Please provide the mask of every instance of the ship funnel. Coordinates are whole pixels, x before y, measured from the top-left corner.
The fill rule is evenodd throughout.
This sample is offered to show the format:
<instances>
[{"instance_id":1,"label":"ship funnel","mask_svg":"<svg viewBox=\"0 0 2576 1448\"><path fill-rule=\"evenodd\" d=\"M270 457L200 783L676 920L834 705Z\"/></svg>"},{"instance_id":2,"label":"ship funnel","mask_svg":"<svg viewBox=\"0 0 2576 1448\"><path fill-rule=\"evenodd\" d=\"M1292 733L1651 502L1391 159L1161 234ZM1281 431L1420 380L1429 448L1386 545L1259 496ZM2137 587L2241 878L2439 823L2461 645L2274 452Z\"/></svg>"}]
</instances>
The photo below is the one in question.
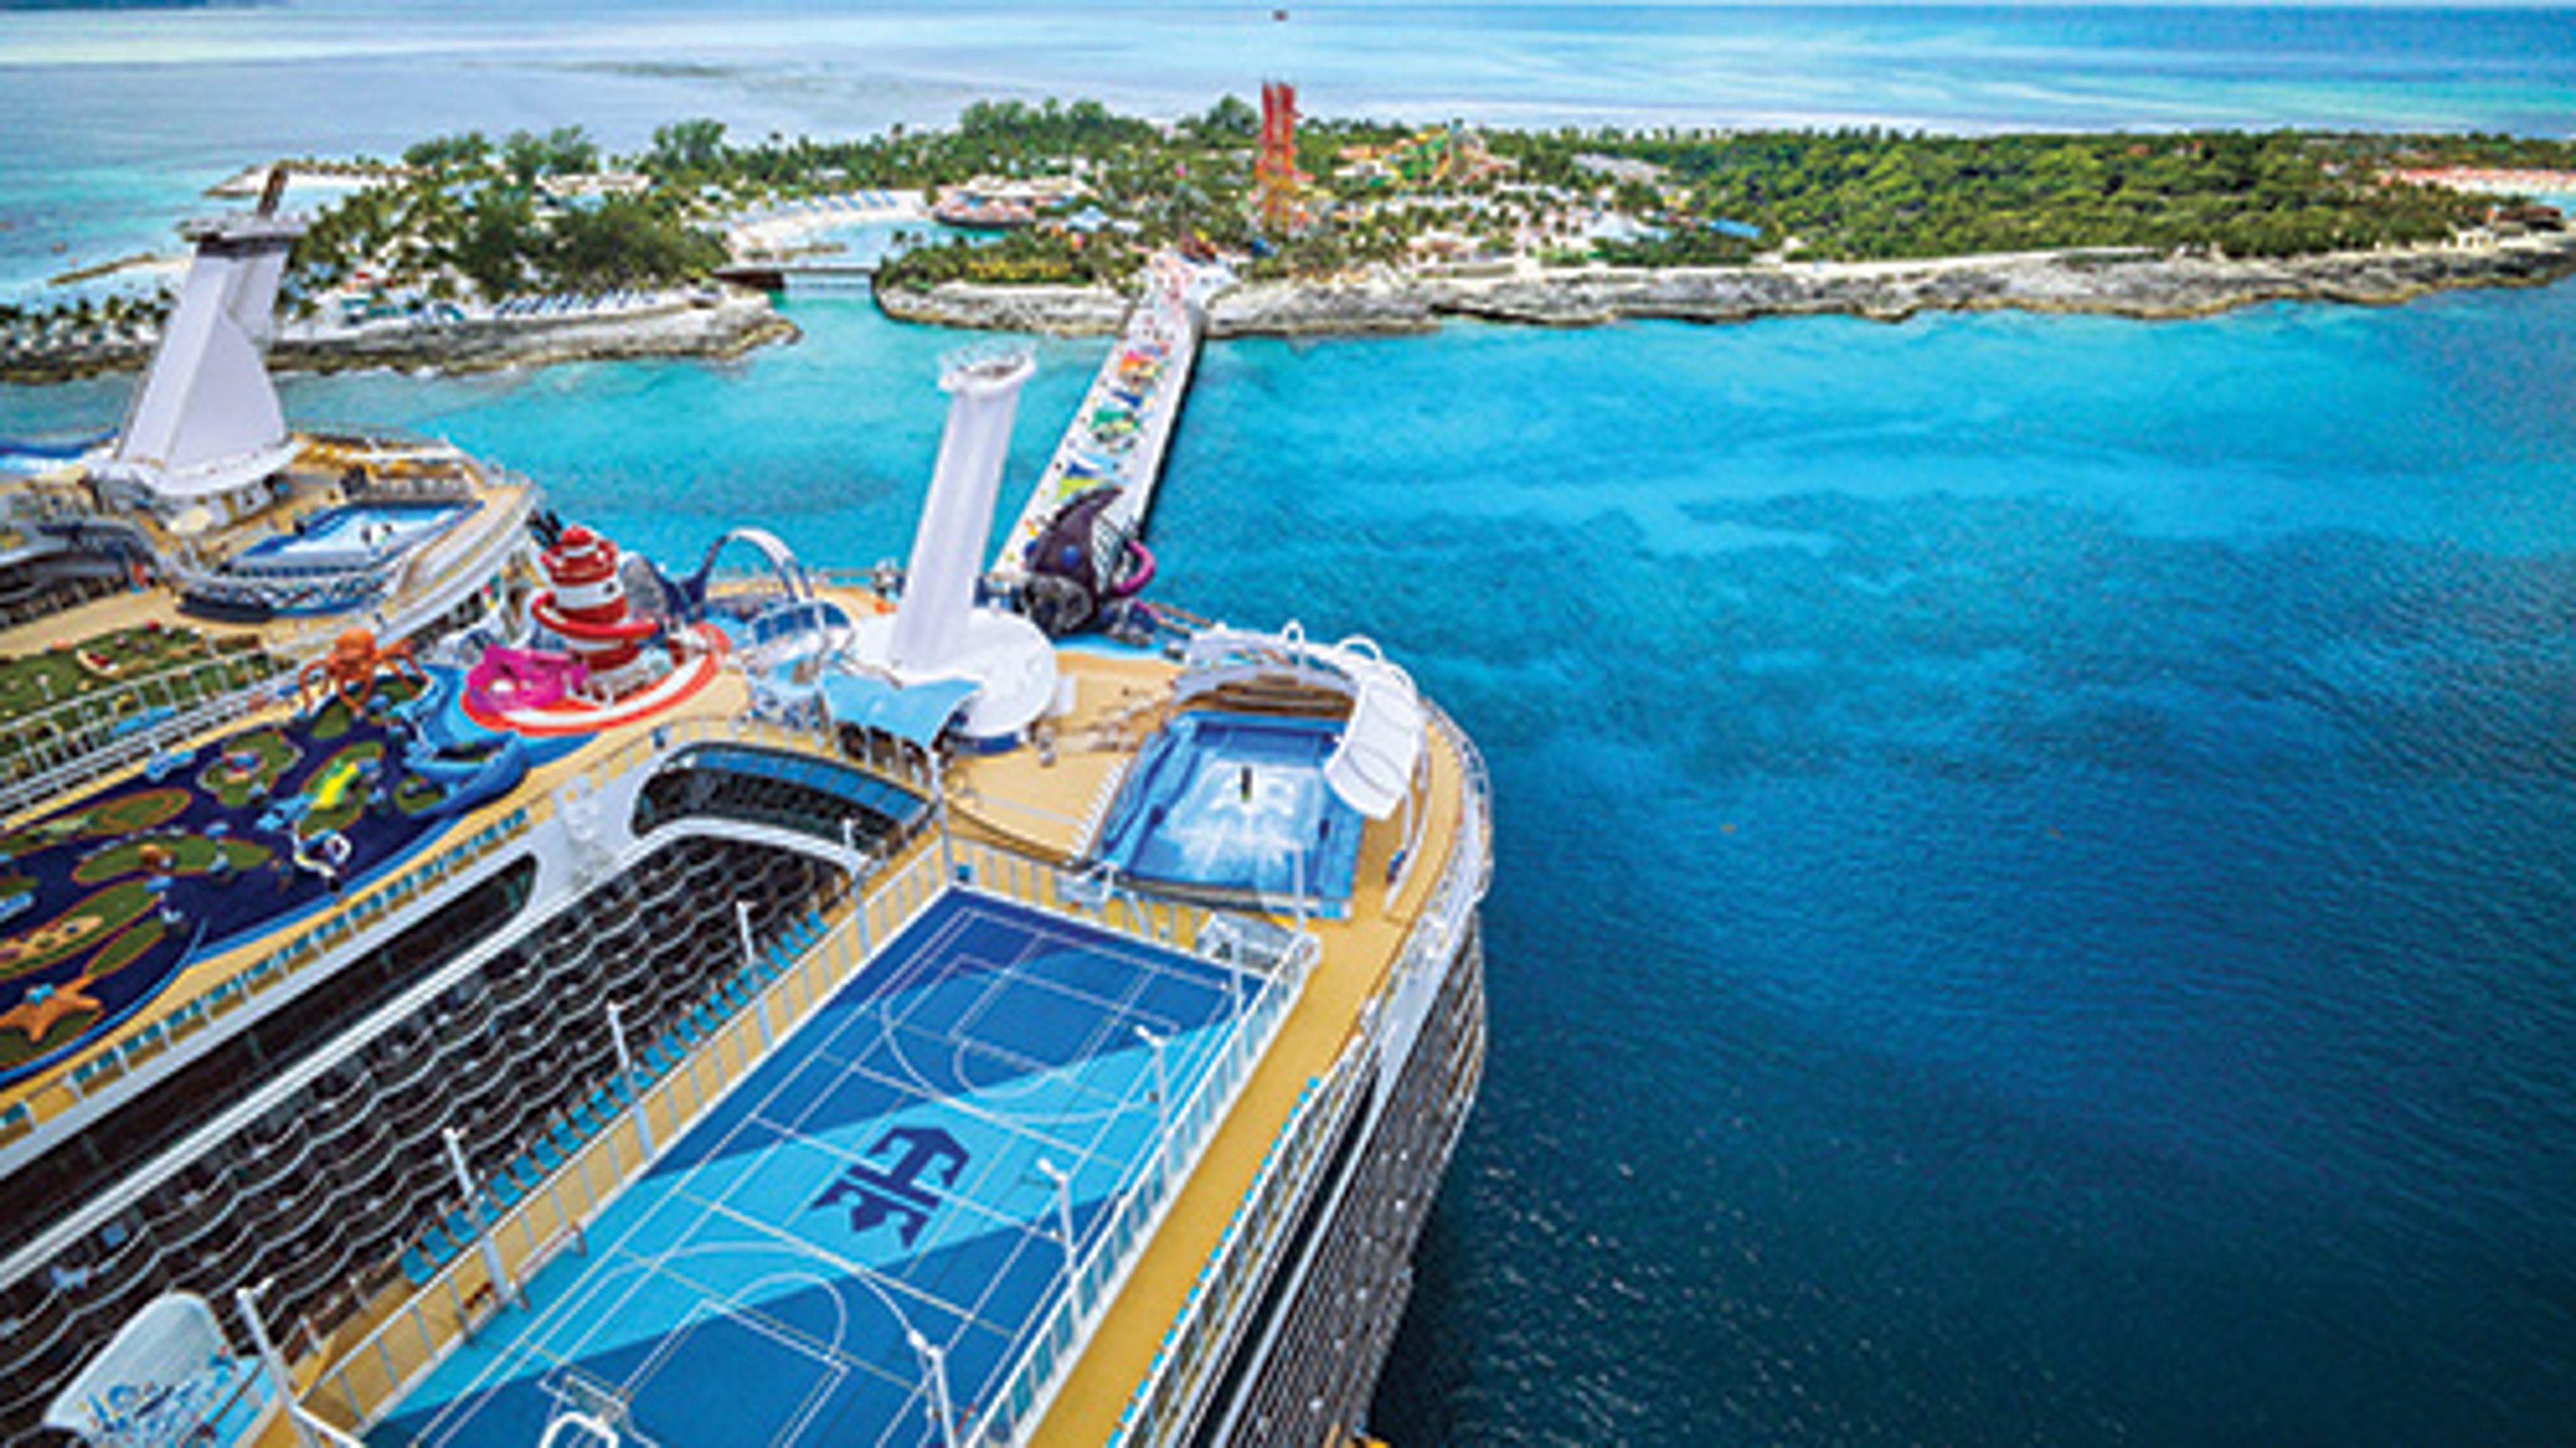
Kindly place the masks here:
<instances>
[{"instance_id":1,"label":"ship funnel","mask_svg":"<svg viewBox=\"0 0 2576 1448\"><path fill-rule=\"evenodd\" d=\"M274 211L281 175L273 171L259 211L194 223L182 231L196 242L196 254L110 460L99 468L102 479L139 486L145 502L167 508L219 498L272 474L292 456L281 408L261 356L290 248L306 227L301 219Z\"/></svg>"},{"instance_id":2,"label":"ship funnel","mask_svg":"<svg viewBox=\"0 0 2576 1448\"><path fill-rule=\"evenodd\" d=\"M969 625L1020 390L1034 368L1029 352L1015 349L951 360L940 383L951 399L930 493L919 522L891 644L893 666L907 675L934 676L961 666L969 654Z\"/></svg>"},{"instance_id":3,"label":"ship funnel","mask_svg":"<svg viewBox=\"0 0 2576 1448\"><path fill-rule=\"evenodd\" d=\"M849 656L875 683L844 679L831 707L845 723L891 710L884 718L933 715L933 735L953 718L955 735L975 748L1016 740L1054 703L1059 681L1048 637L1027 619L998 607L977 607L976 596L1020 389L1033 371L1033 358L1024 348L951 359L940 382L951 401L934 475L919 523L900 604L895 614L863 617L856 628ZM889 696L870 703L859 694L880 685L891 687L901 704ZM921 744L932 739L896 729ZM959 683L973 686L963 695L953 692Z\"/></svg>"}]
</instances>

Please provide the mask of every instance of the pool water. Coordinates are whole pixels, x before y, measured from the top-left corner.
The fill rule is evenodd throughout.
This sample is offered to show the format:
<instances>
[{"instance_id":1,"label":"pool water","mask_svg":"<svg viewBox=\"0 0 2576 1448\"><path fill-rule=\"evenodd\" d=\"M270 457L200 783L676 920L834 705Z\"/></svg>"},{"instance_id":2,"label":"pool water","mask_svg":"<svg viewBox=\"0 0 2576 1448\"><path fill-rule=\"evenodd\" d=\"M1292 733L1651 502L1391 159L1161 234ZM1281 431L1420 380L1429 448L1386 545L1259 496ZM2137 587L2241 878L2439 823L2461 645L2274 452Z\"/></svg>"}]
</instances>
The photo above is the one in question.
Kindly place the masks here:
<instances>
[{"instance_id":1,"label":"pool water","mask_svg":"<svg viewBox=\"0 0 2576 1448\"><path fill-rule=\"evenodd\" d=\"M405 552L446 530L478 505L470 503L343 505L310 516L300 533L276 535L254 545L232 560L232 572L255 574L293 574L343 571L372 564Z\"/></svg>"},{"instance_id":2,"label":"pool water","mask_svg":"<svg viewBox=\"0 0 2576 1448\"><path fill-rule=\"evenodd\" d=\"M1183 715L1147 744L1104 828L1094 854L1137 880L1238 896L1308 899L1332 917L1346 909L1356 869L1362 820L1328 788L1320 770L1339 740L1341 721L1266 715L1196 713Z\"/></svg>"}]
</instances>

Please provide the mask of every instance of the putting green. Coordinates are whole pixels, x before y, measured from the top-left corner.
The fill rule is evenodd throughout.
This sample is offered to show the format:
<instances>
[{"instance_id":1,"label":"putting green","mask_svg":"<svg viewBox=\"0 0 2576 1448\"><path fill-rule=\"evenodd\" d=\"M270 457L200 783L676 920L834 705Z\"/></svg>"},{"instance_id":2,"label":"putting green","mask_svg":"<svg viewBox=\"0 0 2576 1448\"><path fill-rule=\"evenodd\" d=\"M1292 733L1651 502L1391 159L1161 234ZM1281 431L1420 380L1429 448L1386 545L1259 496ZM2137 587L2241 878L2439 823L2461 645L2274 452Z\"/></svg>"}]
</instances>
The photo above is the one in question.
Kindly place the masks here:
<instances>
[{"instance_id":1,"label":"putting green","mask_svg":"<svg viewBox=\"0 0 2576 1448\"><path fill-rule=\"evenodd\" d=\"M217 858L227 859L232 871L247 871L267 862L275 853L266 846L239 840L216 841L198 834L142 840L127 840L100 850L83 859L71 873L75 883L98 886L126 875L155 869L146 860L147 849L167 851L168 862L159 868L169 874L196 876L215 873Z\"/></svg>"},{"instance_id":2,"label":"putting green","mask_svg":"<svg viewBox=\"0 0 2576 1448\"><path fill-rule=\"evenodd\" d=\"M270 727L225 742L217 759L198 773L197 786L230 810L238 810L267 793L302 757L302 751L279 731ZM254 761L249 771L236 770L234 759L248 755Z\"/></svg>"},{"instance_id":3,"label":"putting green","mask_svg":"<svg viewBox=\"0 0 2576 1448\"><path fill-rule=\"evenodd\" d=\"M90 895L53 918L0 940L0 981L32 974L97 944L115 930L155 909L156 898L140 881L124 881Z\"/></svg>"}]
</instances>

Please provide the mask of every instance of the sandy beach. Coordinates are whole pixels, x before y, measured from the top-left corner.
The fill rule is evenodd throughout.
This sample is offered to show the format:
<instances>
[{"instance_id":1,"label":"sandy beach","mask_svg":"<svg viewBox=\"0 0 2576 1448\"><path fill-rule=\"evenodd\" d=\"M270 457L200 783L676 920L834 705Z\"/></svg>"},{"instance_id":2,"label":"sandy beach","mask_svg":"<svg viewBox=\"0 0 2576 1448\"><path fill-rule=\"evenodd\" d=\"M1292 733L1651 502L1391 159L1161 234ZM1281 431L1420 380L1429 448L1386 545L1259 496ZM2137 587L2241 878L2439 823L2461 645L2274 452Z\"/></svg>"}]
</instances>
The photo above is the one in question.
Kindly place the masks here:
<instances>
[{"instance_id":1,"label":"sandy beach","mask_svg":"<svg viewBox=\"0 0 2576 1448\"><path fill-rule=\"evenodd\" d=\"M797 202L745 214L730 221L725 228L726 243L737 261L777 259L809 246L815 238L848 227L876 224L926 222L929 216L920 192L895 190L867 190Z\"/></svg>"}]
</instances>

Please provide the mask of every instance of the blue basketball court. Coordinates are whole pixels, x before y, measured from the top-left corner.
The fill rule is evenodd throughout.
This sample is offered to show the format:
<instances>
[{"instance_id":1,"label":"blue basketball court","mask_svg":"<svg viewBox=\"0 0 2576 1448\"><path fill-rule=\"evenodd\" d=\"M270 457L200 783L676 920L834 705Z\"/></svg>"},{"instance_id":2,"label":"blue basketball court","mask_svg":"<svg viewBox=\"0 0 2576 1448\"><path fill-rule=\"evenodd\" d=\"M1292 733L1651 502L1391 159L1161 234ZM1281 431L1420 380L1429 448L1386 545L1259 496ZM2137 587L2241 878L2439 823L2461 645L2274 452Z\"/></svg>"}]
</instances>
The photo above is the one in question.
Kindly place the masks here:
<instances>
[{"instance_id":1,"label":"blue basketball court","mask_svg":"<svg viewBox=\"0 0 2576 1448\"><path fill-rule=\"evenodd\" d=\"M587 1254L556 1259L474 1342L441 1365L370 1438L376 1443L535 1445L563 1406L617 1418L625 1443L700 1448L940 1442L917 1338L940 1349L961 1437L1064 1288L1066 1208L1078 1250L1087 1247L1159 1131L1158 1078L1175 1109L1202 1079L1260 978L961 889L934 902L589 1228Z\"/></svg>"}]
</instances>

